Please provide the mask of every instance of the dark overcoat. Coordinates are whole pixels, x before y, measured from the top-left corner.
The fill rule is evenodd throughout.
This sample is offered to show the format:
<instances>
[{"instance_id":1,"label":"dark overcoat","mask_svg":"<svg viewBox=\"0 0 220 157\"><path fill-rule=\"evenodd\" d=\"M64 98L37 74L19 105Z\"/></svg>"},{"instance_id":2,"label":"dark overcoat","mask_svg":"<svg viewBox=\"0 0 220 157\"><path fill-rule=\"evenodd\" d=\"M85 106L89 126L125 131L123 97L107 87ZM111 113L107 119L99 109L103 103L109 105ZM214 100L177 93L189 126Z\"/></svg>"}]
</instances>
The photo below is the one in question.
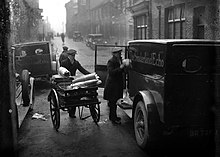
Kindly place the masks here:
<instances>
[{"instance_id":1,"label":"dark overcoat","mask_svg":"<svg viewBox=\"0 0 220 157\"><path fill-rule=\"evenodd\" d=\"M108 62L107 65L107 72L108 72L105 85L103 97L106 100L112 101L116 101L121 98L123 97L123 74L124 70L120 68L120 64L118 60L114 55Z\"/></svg>"}]
</instances>

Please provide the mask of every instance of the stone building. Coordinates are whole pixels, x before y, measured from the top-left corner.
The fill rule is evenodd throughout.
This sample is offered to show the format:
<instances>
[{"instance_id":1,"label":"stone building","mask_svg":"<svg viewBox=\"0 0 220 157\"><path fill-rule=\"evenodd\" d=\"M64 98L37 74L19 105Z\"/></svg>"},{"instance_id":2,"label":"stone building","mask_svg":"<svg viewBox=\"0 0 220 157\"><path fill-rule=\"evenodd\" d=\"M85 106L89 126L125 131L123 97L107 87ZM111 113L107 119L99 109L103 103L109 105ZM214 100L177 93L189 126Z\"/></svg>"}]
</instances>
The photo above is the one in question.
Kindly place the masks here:
<instances>
[{"instance_id":1,"label":"stone building","mask_svg":"<svg viewBox=\"0 0 220 157\"><path fill-rule=\"evenodd\" d=\"M109 38L109 40L116 41L121 44L125 44L128 40L137 39L150 39L185 38L220 39L219 22L219 0L103 0L95 1L95 4L91 3L91 0L77 0L78 10L76 17L74 18L75 24L74 28L82 31L85 35L91 33L102 33L105 38Z\"/></svg>"},{"instance_id":2,"label":"stone building","mask_svg":"<svg viewBox=\"0 0 220 157\"><path fill-rule=\"evenodd\" d=\"M213 39L219 39L219 4L218 0L183 0L139 0L133 4L130 8L134 18L134 39L152 39L150 38L156 39L173 38L171 39L180 38L190 38Z\"/></svg>"},{"instance_id":3,"label":"stone building","mask_svg":"<svg viewBox=\"0 0 220 157\"><path fill-rule=\"evenodd\" d=\"M126 9L130 6L130 0L120 0L122 1L114 0L98 0L94 1L88 0L82 0L74 1L72 0L66 4L67 20L66 18L67 23L66 28L68 36L72 36L73 31L80 31L85 36L92 33L95 34L99 33L103 34L104 38L112 42L117 42L123 44L127 42L128 40L133 39L133 19L130 12ZM74 15L70 10L73 10L73 7L77 8Z\"/></svg>"},{"instance_id":4,"label":"stone building","mask_svg":"<svg viewBox=\"0 0 220 157\"><path fill-rule=\"evenodd\" d=\"M77 2L76 0L73 0L69 1L69 2L65 4L66 12L66 33L69 38L72 38L73 32L78 30L77 19L78 7Z\"/></svg>"},{"instance_id":5,"label":"stone building","mask_svg":"<svg viewBox=\"0 0 220 157\"><path fill-rule=\"evenodd\" d=\"M80 31L84 37L92 32L91 27L92 22L91 17L91 10L98 5L104 1L106 0L97 0L93 1L89 0L71 0L65 5L66 9L66 22L67 20L66 27L66 32L68 36L68 37L72 37L74 31Z\"/></svg>"},{"instance_id":6,"label":"stone building","mask_svg":"<svg viewBox=\"0 0 220 157\"><path fill-rule=\"evenodd\" d=\"M11 39L13 39L12 43L17 43L21 42L34 41L38 39L38 33L39 19L40 21L42 17L41 16L42 11L43 10L39 9L39 0L13 0L11 4L11 13L12 17L11 24L11 31L13 38Z\"/></svg>"},{"instance_id":7,"label":"stone building","mask_svg":"<svg viewBox=\"0 0 220 157\"><path fill-rule=\"evenodd\" d=\"M133 20L130 13L127 8L131 5L129 0L119 0L121 1L115 0L107 0L102 3L96 7L91 10L91 18L93 22L92 26L93 30L93 33L99 33L103 34L105 39L107 39L110 43L114 43L116 42L122 45L126 44L129 40L133 39Z\"/></svg>"}]
</instances>

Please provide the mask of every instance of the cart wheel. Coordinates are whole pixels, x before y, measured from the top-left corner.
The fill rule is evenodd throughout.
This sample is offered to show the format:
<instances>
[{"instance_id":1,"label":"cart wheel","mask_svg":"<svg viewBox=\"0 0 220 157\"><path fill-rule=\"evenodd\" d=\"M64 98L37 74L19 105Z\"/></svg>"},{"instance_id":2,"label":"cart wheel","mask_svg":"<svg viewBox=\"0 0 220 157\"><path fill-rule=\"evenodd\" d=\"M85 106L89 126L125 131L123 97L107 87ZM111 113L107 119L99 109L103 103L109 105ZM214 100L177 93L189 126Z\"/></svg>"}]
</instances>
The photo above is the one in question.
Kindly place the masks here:
<instances>
[{"instance_id":1,"label":"cart wheel","mask_svg":"<svg viewBox=\"0 0 220 157\"><path fill-rule=\"evenodd\" d=\"M98 123L100 119L100 108L99 104L93 104L95 105L90 105L89 107L91 115L95 123Z\"/></svg>"},{"instance_id":2,"label":"cart wheel","mask_svg":"<svg viewBox=\"0 0 220 157\"><path fill-rule=\"evenodd\" d=\"M59 106L59 102L58 98L57 93L54 89L52 89L50 97L50 109L52 122L55 129L56 129L57 131L60 126L60 113Z\"/></svg>"},{"instance_id":3,"label":"cart wheel","mask_svg":"<svg viewBox=\"0 0 220 157\"><path fill-rule=\"evenodd\" d=\"M22 91L23 106L28 106L30 102L30 97L29 99L30 92L30 88L29 83L30 85L30 80L29 71L27 70L23 70L21 74Z\"/></svg>"}]
</instances>

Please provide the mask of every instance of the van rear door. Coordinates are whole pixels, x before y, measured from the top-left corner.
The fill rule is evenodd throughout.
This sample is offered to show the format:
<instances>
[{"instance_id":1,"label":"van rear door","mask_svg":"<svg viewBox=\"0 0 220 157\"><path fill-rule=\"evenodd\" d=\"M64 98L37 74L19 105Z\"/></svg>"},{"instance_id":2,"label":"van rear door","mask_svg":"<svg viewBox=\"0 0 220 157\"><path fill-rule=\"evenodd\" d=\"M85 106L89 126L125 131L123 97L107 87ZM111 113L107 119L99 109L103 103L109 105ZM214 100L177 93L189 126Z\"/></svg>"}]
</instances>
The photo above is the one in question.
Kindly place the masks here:
<instances>
[{"instance_id":1,"label":"van rear door","mask_svg":"<svg viewBox=\"0 0 220 157\"><path fill-rule=\"evenodd\" d=\"M214 106L216 98L216 93L219 93L219 89L216 89L215 87L217 83L217 74L219 79L219 75L220 71L219 60L220 45L212 44L197 43L195 44L175 44L171 46L168 51L166 61L166 72L165 95L165 120L168 124L173 125L178 125L185 126L188 128L194 128L208 130L213 129L214 125L214 115L212 112L212 107ZM201 130L199 136L203 136L203 132ZM218 57L218 63L216 62Z\"/></svg>"}]
</instances>

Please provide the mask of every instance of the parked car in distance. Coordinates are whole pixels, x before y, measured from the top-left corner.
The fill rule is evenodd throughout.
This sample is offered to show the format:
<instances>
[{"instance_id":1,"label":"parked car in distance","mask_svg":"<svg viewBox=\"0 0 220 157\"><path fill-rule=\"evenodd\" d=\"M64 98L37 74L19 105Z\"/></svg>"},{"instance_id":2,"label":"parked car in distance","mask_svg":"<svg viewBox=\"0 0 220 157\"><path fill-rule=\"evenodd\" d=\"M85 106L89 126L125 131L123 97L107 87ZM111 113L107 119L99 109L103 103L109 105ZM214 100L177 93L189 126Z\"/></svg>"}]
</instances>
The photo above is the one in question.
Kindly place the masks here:
<instances>
[{"instance_id":1,"label":"parked car in distance","mask_svg":"<svg viewBox=\"0 0 220 157\"><path fill-rule=\"evenodd\" d=\"M77 31L74 31L73 36L73 41L77 41L75 42L79 41L83 41L83 36L82 38L81 32Z\"/></svg>"},{"instance_id":2,"label":"parked car in distance","mask_svg":"<svg viewBox=\"0 0 220 157\"><path fill-rule=\"evenodd\" d=\"M92 49L93 51L95 49L95 45L100 44L107 44L107 41L104 39L102 34L88 34L86 41L86 45Z\"/></svg>"},{"instance_id":3,"label":"parked car in distance","mask_svg":"<svg viewBox=\"0 0 220 157\"><path fill-rule=\"evenodd\" d=\"M21 74L24 69L28 70L31 74L32 77L36 78L40 78L44 77L48 78L57 73L57 65L56 54L51 53L51 46L49 42L45 41L40 41L42 42L34 42L22 43L11 46L15 49L15 68L17 73L21 75Z\"/></svg>"}]
</instances>

